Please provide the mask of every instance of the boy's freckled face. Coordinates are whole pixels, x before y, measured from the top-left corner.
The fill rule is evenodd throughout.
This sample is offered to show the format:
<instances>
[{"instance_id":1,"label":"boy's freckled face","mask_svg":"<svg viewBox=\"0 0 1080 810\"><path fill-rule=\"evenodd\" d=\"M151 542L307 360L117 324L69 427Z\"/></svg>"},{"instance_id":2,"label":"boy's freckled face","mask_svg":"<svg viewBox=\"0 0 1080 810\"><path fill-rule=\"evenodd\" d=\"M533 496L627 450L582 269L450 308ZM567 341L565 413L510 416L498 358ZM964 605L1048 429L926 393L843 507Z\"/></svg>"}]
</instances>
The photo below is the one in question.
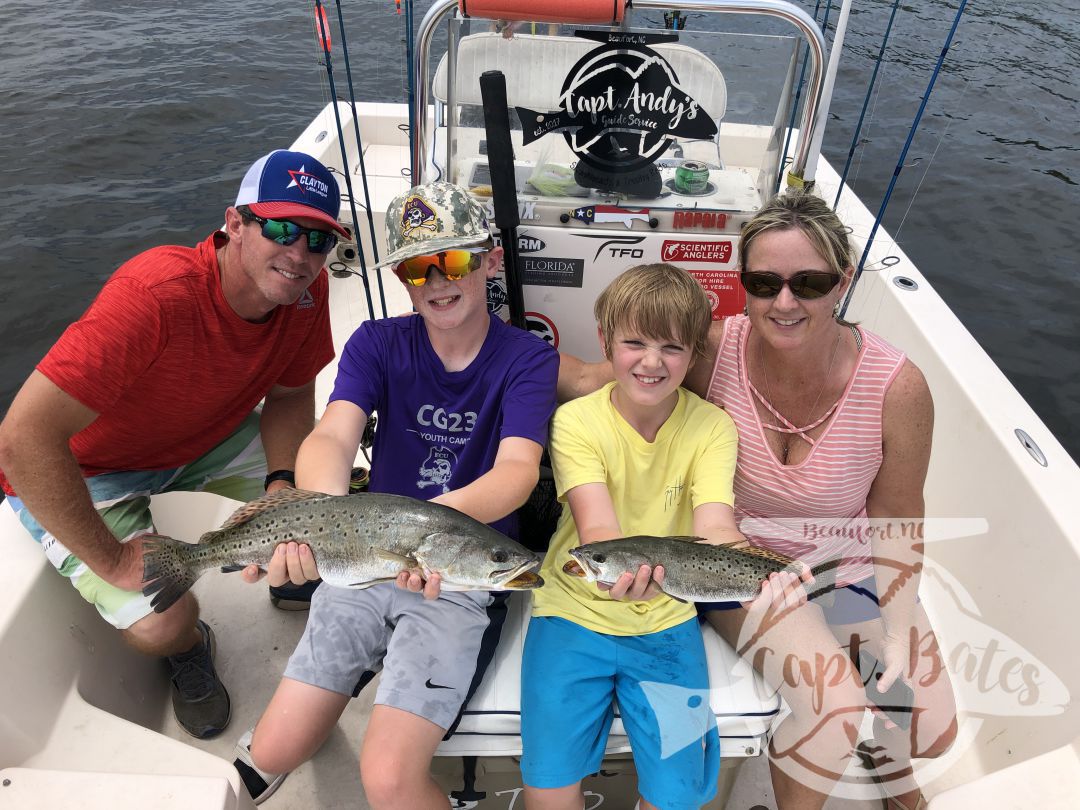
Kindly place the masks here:
<instances>
[{"instance_id":1,"label":"boy's freckled face","mask_svg":"<svg viewBox=\"0 0 1080 810\"><path fill-rule=\"evenodd\" d=\"M611 348L611 360L615 379L620 391L625 393L629 400L639 406L659 406L673 396L689 370L693 357L690 347L675 340L660 340L639 334L632 330L616 329Z\"/></svg>"},{"instance_id":2,"label":"boy's freckled face","mask_svg":"<svg viewBox=\"0 0 1080 810\"><path fill-rule=\"evenodd\" d=\"M406 285L407 292L416 311L435 328L449 330L487 314L487 280L496 274L501 262L501 248L496 248L484 254L482 266L457 281L449 281L437 268L430 271L427 283L419 287Z\"/></svg>"}]
</instances>

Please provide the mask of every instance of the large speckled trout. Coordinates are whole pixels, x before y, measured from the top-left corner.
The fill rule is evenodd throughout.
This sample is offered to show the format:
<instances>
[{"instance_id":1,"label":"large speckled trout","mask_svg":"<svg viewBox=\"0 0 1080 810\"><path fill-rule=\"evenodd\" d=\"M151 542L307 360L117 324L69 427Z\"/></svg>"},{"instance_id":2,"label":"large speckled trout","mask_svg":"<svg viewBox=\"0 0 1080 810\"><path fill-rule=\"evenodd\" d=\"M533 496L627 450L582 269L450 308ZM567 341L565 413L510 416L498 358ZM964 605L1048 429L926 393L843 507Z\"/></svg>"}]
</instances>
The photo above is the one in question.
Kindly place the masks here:
<instances>
[{"instance_id":1,"label":"large speckled trout","mask_svg":"<svg viewBox=\"0 0 1080 810\"><path fill-rule=\"evenodd\" d=\"M205 572L212 569L237 570L252 564L267 566L278 543L293 541L310 545L323 580L331 585L359 588L394 579L404 569L418 569L426 576L437 572L442 578L442 590L521 590L539 587L543 579L530 571L540 565L538 555L490 527L447 506L390 494L331 495L285 488L246 504L231 516L220 529L204 534L196 545L154 535L145 538L143 595L154 595L152 606L157 613L167 610Z\"/></svg>"},{"instance_id":2,"label":"large speckled trout","mask_svg":"<svg viewBox=\"0 0 1080 810\"><path fill-rule=\"evenodd\" d=\"M803 564L785 556L755 547L734 548L709 544L696 537L666 537L634 536L582 545L568 551L575 558L563 567L565 573L612 585L624 573L636 573L641 565L662 565L665 570L662 590L670 596L689 602L750 601L760 594L761 583L773 573L787 571L798 574ZM814 595L831 587L837 562L828 562L810 571L816 578L811 590Z\"/></svg>"}]
</instances>

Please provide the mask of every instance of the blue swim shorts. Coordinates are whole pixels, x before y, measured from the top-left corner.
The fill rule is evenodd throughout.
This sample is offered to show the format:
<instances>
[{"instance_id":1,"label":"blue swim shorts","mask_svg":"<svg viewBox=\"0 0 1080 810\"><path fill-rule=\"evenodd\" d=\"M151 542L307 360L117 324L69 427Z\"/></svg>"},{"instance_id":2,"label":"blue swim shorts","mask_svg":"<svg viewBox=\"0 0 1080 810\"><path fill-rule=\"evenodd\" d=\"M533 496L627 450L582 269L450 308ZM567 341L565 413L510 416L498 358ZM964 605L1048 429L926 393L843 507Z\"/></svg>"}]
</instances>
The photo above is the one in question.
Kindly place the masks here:
<instances>
[{"instance_id":1,"label":"blue swim shorts","mask_svg":"<svg viewBox=\"0 0 1080 810\"><path fill-rule=\"evenodd\" d=\"M692 619L660 632L637 636L619 636L599 633L558 617L532 617L526 638L522 666L522 771L524 784L540 789L572 785L600 769L617 701L619 713L631 744L641 796L662 810L696 810L715 796L720 763L720 749L715 717L709 704L708 669L699 625Z\"/></svg>"}]
</instances>

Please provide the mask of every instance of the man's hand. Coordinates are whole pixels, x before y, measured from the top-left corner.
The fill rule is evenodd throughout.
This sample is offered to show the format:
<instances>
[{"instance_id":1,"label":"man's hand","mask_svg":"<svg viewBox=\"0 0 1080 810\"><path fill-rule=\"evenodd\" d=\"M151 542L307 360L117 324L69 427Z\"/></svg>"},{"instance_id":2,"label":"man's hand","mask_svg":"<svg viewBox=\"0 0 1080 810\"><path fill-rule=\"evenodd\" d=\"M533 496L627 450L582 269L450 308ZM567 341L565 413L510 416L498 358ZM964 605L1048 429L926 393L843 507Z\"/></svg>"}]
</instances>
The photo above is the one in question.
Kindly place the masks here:
<instances>
[{"instance_id":1,"label":"man's hand","mask_svg":"<svg viewBox=\"0 0 1080 810\"><path fill-rule=\"evenodd\" d=\"M424 598L430 600L437 599L441 591L441 576L434 572L426 581L419 570L413 569L404 571L398 574L395 583L399 588L415 592L423 592Z\"/></svg>"},{"instance_id":2,"label":"man's hand","mask_svg":"<svg viewBox=\"0 0 1080 810\"><path fill-rule=\"evenodd\" d=\"M289 583L299 585L321 578L313 555L308 545L291 542L279 544L276 548L266 571L255 565L248 566L240 573L246 583L257 583L265 574L268 578L268 584L276 588Z\"/></svg>"},{"instance_id":3,"label":"man's hand","mask_svg":"<svg viewBox=\"0 0 1080 810\"><path fill-rule=\"evenodd\" d=\"M647 601L653 599L662 592L662 585L665 574L663 566L658 564L654 569L647 565L641 565L635 574L623 573L614 584L601 583L597 582L597 586L600 590L609 592L612 599L627 601Z\"/></svg>"},{"instance_id":4,"label":"man's hand","mask_svg":"<svg viewBox=\"0 0 1080 810\"><path fill-rule=\"evenodd\" d=\"M115 562L111 569L107 571L95 571L102 579L118 588L128 591L142 592L144 574L143 551L143 539L149 532L136 536L124 543L117 543Z\"/></svg>"}]
</instances>

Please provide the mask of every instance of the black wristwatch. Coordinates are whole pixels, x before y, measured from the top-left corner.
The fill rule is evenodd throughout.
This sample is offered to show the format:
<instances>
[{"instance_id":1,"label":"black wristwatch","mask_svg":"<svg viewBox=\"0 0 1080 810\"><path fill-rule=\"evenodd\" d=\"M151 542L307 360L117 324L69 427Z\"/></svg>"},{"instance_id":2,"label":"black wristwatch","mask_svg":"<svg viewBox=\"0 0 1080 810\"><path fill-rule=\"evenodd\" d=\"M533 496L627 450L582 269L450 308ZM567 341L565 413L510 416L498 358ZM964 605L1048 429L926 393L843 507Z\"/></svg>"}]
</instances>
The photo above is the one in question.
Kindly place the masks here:
<instances>
[{"instance_id":1,"label":"black wristwatch","mask_svg":"<svg viewBox=\"0 0 1080 810\"><path fill-rule=\"evenodd\" d=\"M293 470L285 469L279 469L269 473L264 480L264 490L266 490L272 482L281 480L286 482L291 486L295 487L295 478Z\"/></svg>"}]
</instances>

